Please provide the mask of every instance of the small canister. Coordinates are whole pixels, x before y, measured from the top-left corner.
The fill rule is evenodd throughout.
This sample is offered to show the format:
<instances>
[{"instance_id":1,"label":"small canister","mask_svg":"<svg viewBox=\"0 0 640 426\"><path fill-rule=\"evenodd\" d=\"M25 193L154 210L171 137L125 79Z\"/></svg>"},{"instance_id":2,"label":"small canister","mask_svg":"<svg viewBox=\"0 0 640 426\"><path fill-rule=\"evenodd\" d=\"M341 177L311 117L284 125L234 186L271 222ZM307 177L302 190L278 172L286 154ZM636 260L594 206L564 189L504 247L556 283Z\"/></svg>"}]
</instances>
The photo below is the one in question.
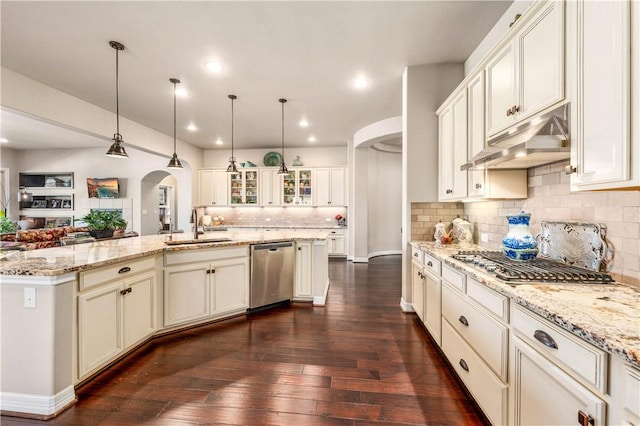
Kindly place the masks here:
<instances>
[{"instance_id":1,"label":"small canister","mask_svg":"<svg viewBox=\"0 0 640 426\"><path fill-rule=\"evenodd\" d=\"M440 245L442 241L442 237L446 235L446 225L440 220L435 226L435 231L434 236L435 244Z\"/></svg>"}]
</instances>

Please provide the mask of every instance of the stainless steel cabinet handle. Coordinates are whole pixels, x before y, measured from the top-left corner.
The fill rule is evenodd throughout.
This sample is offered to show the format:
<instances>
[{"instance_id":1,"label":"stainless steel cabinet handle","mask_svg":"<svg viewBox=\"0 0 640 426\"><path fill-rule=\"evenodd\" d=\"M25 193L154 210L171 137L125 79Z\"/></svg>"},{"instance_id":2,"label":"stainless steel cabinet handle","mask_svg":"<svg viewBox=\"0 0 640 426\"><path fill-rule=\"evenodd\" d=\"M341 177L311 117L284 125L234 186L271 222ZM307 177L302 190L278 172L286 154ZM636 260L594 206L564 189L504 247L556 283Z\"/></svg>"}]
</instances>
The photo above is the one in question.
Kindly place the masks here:
<instances>
[{"instance_id":1,"label":"stainless steel cabinet handle","mask_svg":"<svg viewBox=\"0 0 640 426\"><path fill-rule=\"evenodd\" d=\"M463 324L463 325L468 327L469 325L468 321L465 316L460 316L459 318L459 322Z\"/></svg>"},{"instance_id":2,"label":"stainless steel cabinet handle","mask_svg":"<svg viewBox=\"0 0 640 426\"><path fill-rule=\"evenodd\" d=\"M126 273L131 271L131 268L129 267L125 267L121 268L118 272L119 274Z\"/></svg>"},{"instance_id":3,"label":"stainless steel cabinet handle","mask_svg":"<svg viewBox=\"0 0 640 426\"><path fill-rule=\"evenodd\" d=\"M460 359L459 364L465 371L469 372L469 368L465 360L464 359Z\"/></svg>"},{"instance_id":4,"label":"stainless steel cabinet handle","mask_svg":"<svg viewBox=\"0 0 640 426\"><path fill-rule=\"evenodd\" d=\"M558 349L557 343L555 341L549 334L541 330L536 330L534 333L534 338L546 346L554 349Z\"/></svg>"}]
</instances>

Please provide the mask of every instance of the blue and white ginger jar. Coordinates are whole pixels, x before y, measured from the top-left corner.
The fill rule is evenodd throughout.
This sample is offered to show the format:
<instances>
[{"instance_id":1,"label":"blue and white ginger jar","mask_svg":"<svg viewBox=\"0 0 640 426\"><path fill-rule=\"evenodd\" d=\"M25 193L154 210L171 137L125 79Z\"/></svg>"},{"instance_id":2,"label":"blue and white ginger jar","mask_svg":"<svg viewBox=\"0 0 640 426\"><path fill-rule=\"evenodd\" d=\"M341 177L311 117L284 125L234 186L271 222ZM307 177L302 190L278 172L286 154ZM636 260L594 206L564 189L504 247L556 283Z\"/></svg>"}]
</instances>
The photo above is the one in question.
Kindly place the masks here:
<instances>
[{"instance_id":1,"label":"blue and white ginger jar","mask_svg":"<svg viewBox=\"0 0 640 426\"><path fill-rule=\"evenodd\" d=\"M509 230L507 234L503 239L503 251L506 256L514 260L523 261L529 260L535 258L538 253L537 242L530 229L530 222L531 214L522 212L518 214L506 216L509 226Z\"/></svg>"}]
</instances>

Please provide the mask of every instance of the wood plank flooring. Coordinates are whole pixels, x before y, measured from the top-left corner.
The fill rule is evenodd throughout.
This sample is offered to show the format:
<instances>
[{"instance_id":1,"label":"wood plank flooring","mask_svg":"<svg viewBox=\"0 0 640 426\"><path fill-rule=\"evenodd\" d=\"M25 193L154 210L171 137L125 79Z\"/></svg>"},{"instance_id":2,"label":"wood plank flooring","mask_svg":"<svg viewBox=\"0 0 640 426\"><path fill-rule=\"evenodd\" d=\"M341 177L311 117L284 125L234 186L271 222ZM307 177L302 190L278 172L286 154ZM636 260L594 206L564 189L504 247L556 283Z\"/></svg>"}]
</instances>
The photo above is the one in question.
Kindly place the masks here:
<instances>
[{"instance_id":1,"label":"wood plank flooring","mask_svg":"<svg viewBox=\"0 0 640 426\"><path fill-rule=\"evenodd\" d=\"M326 307L297 304L209 325L154 340L77 391L79 402L56 418L46 422L6 417L0 419L1 425L209 425L220 424L243 425L386 425L422 424L437 425L479 425L487 423L467 394L463 391L413 314L403 314L399 307L401 292L401 256L386 256L372 259L369 264L356 264L339 260L330 261L331 286Z\"/></svg>"}]
</instances>

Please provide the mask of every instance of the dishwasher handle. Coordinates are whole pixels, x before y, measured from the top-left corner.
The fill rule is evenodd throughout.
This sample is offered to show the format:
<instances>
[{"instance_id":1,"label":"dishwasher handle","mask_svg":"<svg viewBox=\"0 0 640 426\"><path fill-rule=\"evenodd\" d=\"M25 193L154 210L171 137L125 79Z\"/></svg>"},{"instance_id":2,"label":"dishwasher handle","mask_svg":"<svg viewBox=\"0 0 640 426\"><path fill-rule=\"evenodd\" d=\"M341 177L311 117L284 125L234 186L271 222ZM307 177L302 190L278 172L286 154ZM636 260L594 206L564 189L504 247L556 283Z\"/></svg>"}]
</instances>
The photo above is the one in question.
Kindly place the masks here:
<instances>
[{"instance_id":1,"label":"dishwasher handle","mask_svg":"<svg viewBox=\"0 0 640 426\"><path fill-rule=\"evenodd\" d=\"M282 242L284 243L262 244L251 245L251 250L252 252L260 250L267 250L273 252L279 251L279 249L286 248L293 248L293 243L291 242Z\"/></svg>"}]
</instances>

